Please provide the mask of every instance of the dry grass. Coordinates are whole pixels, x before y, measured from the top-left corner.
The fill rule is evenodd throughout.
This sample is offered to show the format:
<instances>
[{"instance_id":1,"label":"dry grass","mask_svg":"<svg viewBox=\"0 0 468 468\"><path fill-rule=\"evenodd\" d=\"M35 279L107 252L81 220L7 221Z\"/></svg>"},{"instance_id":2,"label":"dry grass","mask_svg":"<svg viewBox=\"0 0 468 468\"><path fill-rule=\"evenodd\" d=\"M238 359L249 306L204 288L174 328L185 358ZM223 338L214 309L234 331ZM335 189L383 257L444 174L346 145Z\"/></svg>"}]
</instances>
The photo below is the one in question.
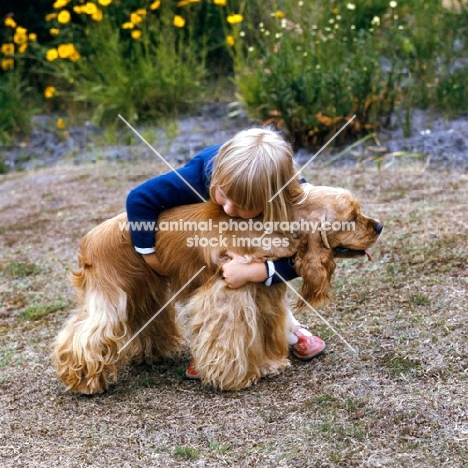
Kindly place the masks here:
<instances>
[{"instance_id":1,"label":"dry grass","mask_svg":"<svg viewBox=\"0 0 468 468\"><path fill-rule=\"evenodd\" d=\"M62 167L1 176L0 183L1 242L0 286L0 467L175 467L179 466L300 467L463 467L468 465L468 361L466 313L467 281L467 221L468 177L451 172L422 172L420 167L410 166L379 172L372 168L333 169L317 168L305 175L310 182L351 188L361 199L367 212L380 217L385 224L383 236L373 251L375 261L341 260L334 280L336 301L320 311L359 352L356 356L312 313L298 317L329 342L326 354L310 363L293 362L293 366L280 376L240 392L218 393L181 378L190 356L186 355L178 361L126 368L117 385L104 395L84 397L66 393L50 365L48 346L73 308L74 296L66 275L75 264L75 252L82 235L96 224L123 210L126 193L137 183L165 169L155 164L104 164Z\"/></svg>"}]
</instances>

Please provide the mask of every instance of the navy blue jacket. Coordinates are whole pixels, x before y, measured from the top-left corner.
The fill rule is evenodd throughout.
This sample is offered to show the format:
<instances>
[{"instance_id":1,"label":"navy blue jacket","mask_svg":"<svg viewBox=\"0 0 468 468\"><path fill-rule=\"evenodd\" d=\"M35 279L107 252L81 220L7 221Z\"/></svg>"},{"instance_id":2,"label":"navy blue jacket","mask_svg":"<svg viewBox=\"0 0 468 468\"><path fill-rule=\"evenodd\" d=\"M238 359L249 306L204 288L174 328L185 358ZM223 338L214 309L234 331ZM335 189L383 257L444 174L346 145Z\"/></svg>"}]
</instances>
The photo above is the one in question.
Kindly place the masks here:
<instances>
[{"instance_id":1,"label":"navy blue jacket","mask_svg":"<svg viewBox=\"0 0 468 468\"><path fill-rule=\"evenodd\" d=\"M137 252L147 254L154 252L154 242L156 230L156 222L160 213L165 209L178 206L203 202L209 199L209 190L214 160L218 153L221 145L206 148L181 168L153 178L140 185L131 191L127 197L126 208L129 223L132 241ZM286 281L298 276L293 267L294 261L291 257L274 261L275 269ZM147 222L147 229L132 229L132 224L140 222ZM281 281L275 274L272 283L277 283Z\"/></svg>"}]
</instances>

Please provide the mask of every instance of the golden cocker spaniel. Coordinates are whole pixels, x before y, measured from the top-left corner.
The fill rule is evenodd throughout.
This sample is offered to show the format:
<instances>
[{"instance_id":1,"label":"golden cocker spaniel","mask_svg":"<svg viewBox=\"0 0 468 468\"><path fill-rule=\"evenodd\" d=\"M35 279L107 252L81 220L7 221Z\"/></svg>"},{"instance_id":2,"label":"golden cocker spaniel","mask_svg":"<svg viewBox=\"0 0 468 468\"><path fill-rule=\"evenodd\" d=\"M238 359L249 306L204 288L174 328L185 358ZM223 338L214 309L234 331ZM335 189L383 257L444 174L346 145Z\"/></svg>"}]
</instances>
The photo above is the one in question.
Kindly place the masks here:
<instances>
[{"instance_id":1,"label":"golden cocker spaniel","mask_svg":"<svg viewBox=\"0 0 468 468\"><path fill-rule=\"evenodd\" d=\"M257 283L249 283L238 289L229 289L221 276L221 265L228 259L224 254L228 249L242 255L246 262L267 260L295 256L295 269L303 280L300 294L311 306L318 306L331 299L330 280L335 268L335 257L364 256L377 239L383 227L379 220L362 215L358 201L350 192L339 188L313 186L306 184L304 201L290 208L290 222L285 226L271 226L261 232L255 229L257 220L252 220L248 230L244 220L229 218L218 204L208 202L165 210L158 221L160 228L156 237L156 249L166 277L155 273L134 250L126 224L126 214L121 214L101 224L84 236L79 250L79 270L71 275L78 293L80 306L68 321L52 345L52 358L58 374L70 390L85 394L100 393L116 380L118 369L129 362L150 362L162 357L173 357L179 353L183 342L182 322L188 334L190 349L203 383L224 390L235 390L247 387L262 377L279 373L289 365L287 337L292 327L287 310L285 283L268 286ZM183 301L183 320L176 314L175 301Z\"/></svg>"}]
</instances>

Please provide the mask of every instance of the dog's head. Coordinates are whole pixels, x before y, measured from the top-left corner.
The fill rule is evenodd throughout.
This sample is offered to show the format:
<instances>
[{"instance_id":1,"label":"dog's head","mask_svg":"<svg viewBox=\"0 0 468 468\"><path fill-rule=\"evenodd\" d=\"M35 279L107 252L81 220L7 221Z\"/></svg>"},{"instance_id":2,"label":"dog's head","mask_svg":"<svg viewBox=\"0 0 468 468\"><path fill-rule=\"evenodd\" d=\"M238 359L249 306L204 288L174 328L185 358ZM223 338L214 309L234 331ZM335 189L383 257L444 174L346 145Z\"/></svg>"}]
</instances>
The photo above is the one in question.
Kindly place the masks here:
<instances>
[{"instance_id":1,"label":"dog's head","mask_svg":"<svg viewBox=\"0 0 468 468\"><path fill-rule=\"evenodd\" d=\"M332 297L329 291L331 277L335 268L335 257L342 257L346 258L364 256L371 258L368 250L376 241L383 228L383 224L379 220L366 216L361 212L360 203L349 191L339 188L306 185L306 199L293 209L293 219L302 223L298 232L299 244L296 263L296 270L304 280L301 294L307 301L314 305L320 305Z\"/></svg>"}]
</instances>

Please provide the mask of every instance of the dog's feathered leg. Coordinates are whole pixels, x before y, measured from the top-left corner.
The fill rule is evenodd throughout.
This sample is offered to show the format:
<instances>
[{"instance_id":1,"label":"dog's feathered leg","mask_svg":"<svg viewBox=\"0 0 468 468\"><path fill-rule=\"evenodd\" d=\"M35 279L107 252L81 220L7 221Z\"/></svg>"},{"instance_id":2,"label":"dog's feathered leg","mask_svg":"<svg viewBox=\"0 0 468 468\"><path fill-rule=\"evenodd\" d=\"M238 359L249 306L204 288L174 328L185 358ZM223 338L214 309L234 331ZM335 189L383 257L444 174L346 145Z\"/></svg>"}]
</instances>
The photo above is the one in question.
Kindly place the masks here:
<instances>
[{"instance_id":1,"label":"dog's feathered leg","mask_svg":"<svg viewBox=\"0 0 468 468\"><path fill-rule=\"evenodd\" d=\"M119 354L119 350L126 340L128 333L126 326L127 297L124 291L115 291L111 299L101 289L88 292L81 311L71 317L52 345L52 360L57 370L58 375L64 382L69 390L80 393L87 394L99 393L107 389L110 383L116 381L118 368L126 359L126 353Z\"/></svg>"},{"instance_id":2,"label":"dog's feathered leg","mask_svg":"<svg viewBox=\"0 0 468 468\"><path fill-rule=\"evenodd\" d=\"M192 351L195 367L200 375L203 383L222 390L239 390L256 383L262 377L279 373L288 366L287 351L286 310L283 302L284 288L273 297L277 300L277 305L269 301L274 291L264 291L257 285L249 284L234 290L228 288L223 280L215 279L196 291L187 305L189 317L188 324Z\"/></svg>"}]
</instances>

